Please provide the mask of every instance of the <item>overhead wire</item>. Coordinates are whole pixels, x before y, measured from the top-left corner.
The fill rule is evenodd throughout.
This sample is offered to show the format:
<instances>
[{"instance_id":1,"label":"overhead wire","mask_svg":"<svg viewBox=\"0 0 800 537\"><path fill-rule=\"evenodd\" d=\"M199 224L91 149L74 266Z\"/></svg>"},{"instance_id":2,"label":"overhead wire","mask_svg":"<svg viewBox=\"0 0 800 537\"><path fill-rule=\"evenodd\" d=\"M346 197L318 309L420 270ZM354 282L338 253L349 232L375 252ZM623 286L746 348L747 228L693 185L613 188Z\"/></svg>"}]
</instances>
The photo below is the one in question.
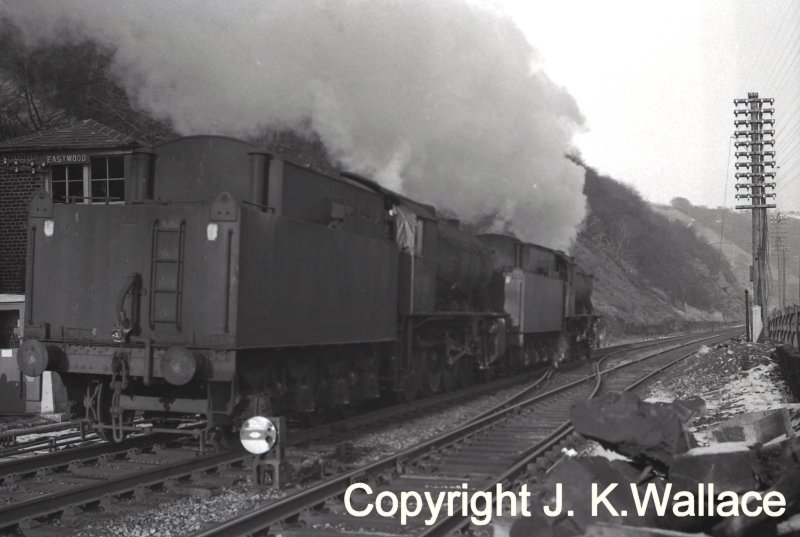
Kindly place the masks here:
<instances>
[{"instance_id":1,"label":"overhead wire","mask_svg":"<svg viewBox=\"0 0 800 537\"><path fill-rule=\"evenodd\" d=\"M764 80L764 85L767 89L773 86L782 86L783 80L788 74L789 70L785 68L786 64L790 65L797 59L798 53L794 50L800 48L800 33L799 31L793 43L790 47L786 47L782 50L779 58L774 62L773 67L769 75Z\"/></svg>"},{"instance_id":2,"label":"overhead wire","mask_svg":"<svg viewBox=\"0 0 800 537\"><path fill-rule=\"evenodd\" d=\"M763 80L765 80L764 85L768 88L783 80L783 77L787 75L787 71L784 67L788 58L797 58L797 51L792 57L791 55L800 45L800 33L799 31L793 43L789 46L783 47L779 57L772 64L772 68L769 75ZM790 59L789 64L793 61L795 61Z\"/></svg>"},{"instance_id":3,"label":"overhead wire","mask_svg":"<svg viewBox=\"0 0 800 537\"><path fill-rule=\"evenodd\" d=\"M783 16L773 21L773 24L778 24L779 26L777 31L770 33L771 37L768 47L766 40L762 41L762 44L756 56L747 72L750 73L746 79L745 90L747 90L751 87L751 83L762 77L756 77L755 73L759 65L761 65L760 60L765 50L771 49L782 29L787 19L793 3L788 1Z\"/></svg>"},{"instance_id":4,"label":"overhead wire","mask_svg":"<svg viewBox=\"0 0 800 537\"><path fill-rule=\"evenodd\" d=\"M718 255L717 278L719 278L721 269L722 247L724 239L725 216L727 205L727 195L730 172L730 168L731 152L735 136L731 135L729 139L729 143L724 190L721 221L720 236Z\"/></svg>"}]
</instances>

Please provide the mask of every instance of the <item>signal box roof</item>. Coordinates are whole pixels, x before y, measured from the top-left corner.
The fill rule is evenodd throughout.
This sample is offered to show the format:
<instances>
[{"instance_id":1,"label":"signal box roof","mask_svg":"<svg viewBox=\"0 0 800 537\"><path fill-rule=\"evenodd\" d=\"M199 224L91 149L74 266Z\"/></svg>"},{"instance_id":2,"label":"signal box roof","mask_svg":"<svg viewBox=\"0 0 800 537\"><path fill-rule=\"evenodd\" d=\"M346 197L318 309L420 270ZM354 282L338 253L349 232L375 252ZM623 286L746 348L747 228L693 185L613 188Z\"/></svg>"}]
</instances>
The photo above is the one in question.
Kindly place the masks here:
<instances>
[{"instance_id":1,"label":"signal box roof","mask_svg":"<svg viewBox=\"0 0 800 537\"><path fill-rule=\"evenodd\" d=\"M79 149L125 149L148 146L146 144L129 135L122 133L91 119L85 119L71 125L41 132L13 138L0 142L0 152L25 151L31 152Z\"/></svg>"}]
</instances>

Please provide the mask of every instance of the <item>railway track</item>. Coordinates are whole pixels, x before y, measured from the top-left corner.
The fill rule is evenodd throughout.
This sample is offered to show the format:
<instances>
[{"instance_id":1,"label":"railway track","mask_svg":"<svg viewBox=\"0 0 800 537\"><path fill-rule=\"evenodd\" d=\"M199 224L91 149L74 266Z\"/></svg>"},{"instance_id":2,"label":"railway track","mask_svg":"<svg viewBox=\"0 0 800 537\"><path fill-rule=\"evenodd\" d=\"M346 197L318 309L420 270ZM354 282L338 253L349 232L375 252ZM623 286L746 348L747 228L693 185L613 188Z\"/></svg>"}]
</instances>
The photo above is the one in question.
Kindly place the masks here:
<instances>
[{"instance_id":1,"label":"railway track","mask_svg":"<svg viewBox=\"0 0 800 537\"><path fill-rule=\"evenodd\" d=\"M531 464L555 447L573 432L568 420L568 412L572 402L592 396L600 389L602 379L612 389L623 387L628 390L694 353L684 352L686 347L725 340L734 333L728 332L676 344L614 365L604 365L598 360L594 376L576 370L559 375L559 385L531 398L523 394L464 425L365 467L352 470L248 513L241 513L231 520L192 534L193 537L242 536L270 531L283 537L313 535L329 537L357 533L363 536L420 534L428 537L449 535L469 524L469 519L459 516L441 518L429 528L422 524L430 516L423 511L405 526L395 517L379 516L376 508L362 518L349 514L341 498L353 483L369 483L371 492L364 489L350 496L351 508L365 512L373 498L382 493L405 491L425 492L493 490L497 483L507 483L527 472ZM621 351L607 354L605 361L621 355Z\"/></svg>"},{"instance_id":2,"label":"railway track","mask_svg":"<svg viewBox=\"0 0 800 537\"><path fill-rule=\"evenodd\" d=\"M18 527L27 533L32 528L42 529L39 520L64 513L79 514L84 509L98 506L114 510L114 499L124 495L141 495L152 489L171 491L201 488L223 488L247 478L250 455L237 450L200 454L197 449L167 443L174 439L151 435L144 435L116 445L102 443L44 454L39 456L0 462L0 478L3 482L0 492L0 531ZM413 404L386 408L352 418L314 428L291 432L287 445L299 445L324 438L334 442L337 436L352 435L356 430L418 413L426 412L520 383L519 379L504 379L487 384L418 401ZM477 430L492 416L518 404L531 393L547 384L566 384L585 378L589 364L580 364L572 369L559 371L555 381L552 371L545 371L534 381L526 380L527 386L474 421ZM655 342L632 344L603 350L606 360L655 346L670 346L670 341L660 340ZM691 336L685 336L677 340L696 340Z\"/></svg>"},{"instance_id":3,"label":"railway track","mask_svg":"<svg viewBox=\"0 0 800 537\"><path fill-rule=\"evenodd\" d=\"M82 435L80 431L80 419L66 422L42 425L18 429L11 429L0 431L0 461L12 457L44 451L55 452L100 440L94 432L87 432ZM439 395L432 398L419 400L406 407L413 411L417 407L423 410L433 405L446 404L453 400L511 387L524 382L517 377L496 380L493 382L472 387L477 393L473 393L468 390ZM314 429L321 432L325 426L330 430L356 426L360 423L373 424L381 411L388 417L394 417L392 408L388 407L350 420L340 420ZM647 340L594 350L594 355L598 358L640 348L647 348L651 346L661 344L662 340ZM692 338L692 334L678 337L679 338ZM669 340L674 341L676 337Z\"/></svg>"},{"instance_id":4,"label":"railway track","mask_svg":"<svg viewBox=\"0 0 800 537\"><path fill-rule=\"evenodd\" d=\"M182 445L169 435L146 434L128 439L121 444L95 443L22 458L0 457L0 533L17 527L25 533L39 534L64 529L51 525L53 517L66 513L72 515L78 514L84 509L115 509L113 499L126 495L141 495L152 489L173 492L221 488L246 479L252 472L248 465L253 456L238 449L201 454L198 449ZM289 435L288 446L295 446L323 438L345 437L362 428L460 403L473 397L522 384L535 386L549 378L542 370L538 380L506 378L402 405L383 408L369 413L315 427L294 431ZM17 430L19 436L42 431ZM6 453L21 453L11 447ZM37 521L49 517L43 524Z\"/></svg>"},{"instance_id":5,"label":"railway track","mask_svg":"<svg viewBox=\"0 0 800 537\"><path fill-rule=\"evenodd\" d=\"M78 424L74 422L66 422L64 423L55 423L30 427L22 429L10 429L0 432L0 458L37 449L57 449L57 440L66 438L73 439L75 434L80 435L80 433L67 432L78 428ZM33 438L20 441L20 438L33 436ZM57 435L53 433L64 433Z\"/></svg>"}]
</instances>

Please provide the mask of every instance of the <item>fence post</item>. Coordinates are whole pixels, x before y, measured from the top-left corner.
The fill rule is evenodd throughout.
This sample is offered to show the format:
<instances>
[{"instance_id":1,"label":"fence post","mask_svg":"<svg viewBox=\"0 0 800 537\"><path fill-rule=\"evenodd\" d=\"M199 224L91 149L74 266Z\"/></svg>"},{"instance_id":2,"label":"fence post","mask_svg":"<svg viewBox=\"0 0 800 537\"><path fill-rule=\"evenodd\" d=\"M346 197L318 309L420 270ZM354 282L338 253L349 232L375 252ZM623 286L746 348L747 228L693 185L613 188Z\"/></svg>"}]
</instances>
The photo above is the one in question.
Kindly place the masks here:
<instances>
[{"instance_id":1,"label":"fence post","mask_svg":"<svg viewBox=\"0 0 800 537\"><path fill-rule=\"evenodd\" d=\"M750 317L749 294L749 290L745 289L745 303L746 337L746 342L751 342L750 327Z\"/></svg>"}]
</instances>

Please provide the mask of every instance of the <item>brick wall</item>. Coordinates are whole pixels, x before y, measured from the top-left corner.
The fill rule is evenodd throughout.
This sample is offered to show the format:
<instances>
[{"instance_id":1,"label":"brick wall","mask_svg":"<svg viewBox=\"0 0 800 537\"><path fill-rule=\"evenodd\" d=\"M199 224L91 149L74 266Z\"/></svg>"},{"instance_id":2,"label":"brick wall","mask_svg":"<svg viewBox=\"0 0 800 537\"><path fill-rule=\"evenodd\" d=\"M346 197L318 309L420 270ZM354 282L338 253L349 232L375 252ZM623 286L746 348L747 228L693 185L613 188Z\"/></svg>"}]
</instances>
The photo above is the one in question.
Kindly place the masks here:
<instances>
[{"instance_id":1,"label":"brick wall","mask_svg":"<svg viewBox=\"0 0 800 537\"><path fill-rule=\"evenodd\" d=\"M22 175L0 169L0 294L20 294L24 293L26 245L27 240L26 227L28 204L34 191L42 186L42 178L34 178L29 175Z\"/></svg>"}]
</instances>

